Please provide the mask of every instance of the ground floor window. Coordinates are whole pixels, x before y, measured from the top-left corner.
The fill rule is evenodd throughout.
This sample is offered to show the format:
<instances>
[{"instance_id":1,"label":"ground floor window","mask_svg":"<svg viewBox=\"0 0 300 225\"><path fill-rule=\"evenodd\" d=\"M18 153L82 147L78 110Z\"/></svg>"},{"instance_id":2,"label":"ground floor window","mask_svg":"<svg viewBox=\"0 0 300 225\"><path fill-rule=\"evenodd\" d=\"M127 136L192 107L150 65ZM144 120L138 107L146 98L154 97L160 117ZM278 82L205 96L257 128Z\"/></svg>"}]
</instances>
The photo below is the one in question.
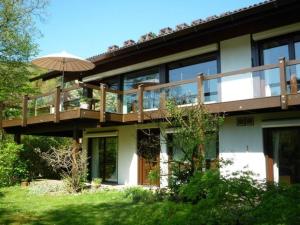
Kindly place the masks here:
<instances>
[{"instance_id":1,"label":"ground floor window","mask_svg":"<svg viewBox=\"0 0 300 225\"><path fill-rule=\"evenodd\" d=\"M218 146L219 146L218 135L212 140L208 141L205 145L205 155L206 167L209 168L217 166L215 164L218 157L218 151L219 153ZM184 164L185 158L185 153L174 144L174 136L172 133L168 133L170 134L167 134L167 141L168 153L170 161L170 162L175 161L173 162L178 162L182 161Z\"/></svg>"},{"instance_id":2,"label":"ground floor window","mask_svg":"<svg viewBox=\"0 0 300 225\"><path fill-rule=\"evenodd\" d=\"M117 182L117 137L99 137L95 138L89 138L89 157L90 177L91 179L96 178L101 178L107 182Z\"/></svg>"}]
</instances>

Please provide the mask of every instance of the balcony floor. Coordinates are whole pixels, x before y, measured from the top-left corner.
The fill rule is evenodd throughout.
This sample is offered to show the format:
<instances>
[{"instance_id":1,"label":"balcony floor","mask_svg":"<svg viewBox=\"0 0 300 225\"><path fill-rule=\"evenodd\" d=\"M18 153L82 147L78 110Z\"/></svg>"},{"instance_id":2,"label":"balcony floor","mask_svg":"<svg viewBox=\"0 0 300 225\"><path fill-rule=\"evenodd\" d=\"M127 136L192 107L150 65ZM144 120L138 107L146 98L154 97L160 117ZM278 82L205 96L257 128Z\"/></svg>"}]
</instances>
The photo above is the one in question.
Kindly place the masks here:
<instances>
[{"instance_id":1,"label":"balcony floor","mask_svg":"<svg viewBox=\"0 0 300 225\"><path fill-rule=\"evenodd\" d=\"M27 124L24 128L22 125L22 119L3 120L2 125L6 132L14 134L18 133L21 134L47 135L58 136L71 136L74 129L83 130L81 129L96 127L134 123L138 123L138 113L119 114L113 113L106 113L105 116L106 122L101 124L99 120L100 116L100 112L91 110L81 109L75 109L60 113L60 121L55 124L55 115L51 114L41 115L27 118ZM208 104L206 106L209 111L213 113L225 113L225 115L232 115L267 112L282 111L281 106L281 101L280 96L275 96L273 97L268 97L242 100ZM290 94L287 99L289 107L288 110L300 110L300 94ZM144 121L149 122L154 119L161 119L161 110L144 111Z\"/></svg>"}]
</instances>

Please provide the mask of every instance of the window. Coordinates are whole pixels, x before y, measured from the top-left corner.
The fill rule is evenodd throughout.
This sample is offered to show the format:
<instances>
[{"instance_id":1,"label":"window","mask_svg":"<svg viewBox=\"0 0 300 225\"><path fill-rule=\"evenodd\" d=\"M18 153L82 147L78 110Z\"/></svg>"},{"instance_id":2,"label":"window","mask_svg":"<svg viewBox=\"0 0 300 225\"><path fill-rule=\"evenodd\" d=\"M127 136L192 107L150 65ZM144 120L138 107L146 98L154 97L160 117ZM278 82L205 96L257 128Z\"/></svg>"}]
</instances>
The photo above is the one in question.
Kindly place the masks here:
<instances>
[{"instance_id":1,"label":"window","mask_svg":"<svg viewBox=\"0 0 300 225\"><path fill-rule=\"evenodd\" d=\"M170 64L169 67L169 82L181 81L182 80L187 80L196 78L199 74L212 75L218 73L218 66L217 57L215 53L214 55L203 57L196 57L178 62ZM170 89L169 93L169 97L171 97L177 100L179 104L184 104L195 103L197 98L197 83L191 83L189 84L180 85L175 88ZM205 102L214 102L218 101L218 79L206 81L204 83L204 92Z\"/></svg>"},{"instance_id":2,"label":"window","mask_svg":"<svg viewBox=\"0 0 300 225\"><path fill-rule=\"evenodd\" d=\"M292 34L286 36L269 39L258 43L259 53L259 65L277 64L280 58L285 57L286 60L300 59L300 36L296 34L297 35L290 35ZM262 78L265 84L265 88L266 96L280 95L280 82L279 73L278 69L274 69L263 72L261 80ZM300 80L300 65L293 65L291 66L287 66L287 81L288 91L291 91L290 82L292 76L296 76L298 83L298 91L300 86L299 84Z\"/></svg>"},{"instance_id":3,"label":"window","mask_svg":"<svg viewBox=\"0 0 300 225\"><path fill-rule=\"evenodd\" d=\"M159 73L158 68L154 68L146 71L137 72L137 73L128 74L124 75L124 83L123 88L124 90L137 89L139 84L150 85L158 84L160 82L159 77ZM144 92L144 107L145 109L150 108L157 108L159 104L159 93L155 92ZM125 113L134 112L138 111L137 106L137 94L135 93L133 94L129 94L124 96L124 109Z\"/></svg>"}]
</instances>

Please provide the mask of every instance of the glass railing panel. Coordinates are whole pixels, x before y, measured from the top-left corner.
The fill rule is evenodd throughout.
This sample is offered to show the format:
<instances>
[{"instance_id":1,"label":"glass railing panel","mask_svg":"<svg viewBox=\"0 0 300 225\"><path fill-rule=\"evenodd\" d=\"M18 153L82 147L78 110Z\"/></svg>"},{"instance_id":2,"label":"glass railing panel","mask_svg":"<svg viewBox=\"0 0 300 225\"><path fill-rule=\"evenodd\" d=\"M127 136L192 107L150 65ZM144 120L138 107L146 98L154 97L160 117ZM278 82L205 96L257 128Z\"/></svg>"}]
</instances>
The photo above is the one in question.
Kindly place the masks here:
<instances>
[{"instance_id":1,"label":"glass railing panel","mask_svg":"<svg viewBox=\"0 0 300 225\"><path fill-rule=\"evenodd\" d=\"M6 120L21 119L22 117L22 109L23 108L15 106L17 107L8 107L4 109L2 113L3 113L3 119Z\"/></svg>"},{"instance_id":2,"label":"glass railing panel","mask_svg":"<svg viewBox=\"0 0 300 225\"><path fill-rule=\"evenodd\" d=\"M177 104L175 105L189 105L196 104L197 102L197 92L198 94L197 87L197 83L187 83L189 84L184 84L172 87L166 88L164 90L166 94L166 100L169 101L173 101Z\"/></svg>"},{"instance_id":3,"label":"glass railing panel","mask_svg":"<svg viewBox=\"0 0 300 225\"><path fill-rule=\"evenodd\" d=\"M50 95L38 97L31 99L28 100L28 117L37 116L41 115L54 114L54 94L52 94Z\"/></svg>"},{"instance_id":4,"label":"glass railing panel","mask_svg":"<svg viewBox=\"0 0 300 225\"><path fill-rule=\"evenodd\" d=\"M288 93L294 93L292 94L299 93L300 93L300 64L294 64L296 65L291 65L286 67L286 75L287 87Z\"/></svg>"},{"instance_id":5,"label":"glass railing panel","mask_svg":"<svg viewBox=\"0 0 300 225\"><path fill-rule=\"evenodd\" d=\"M120 95L116 93L111 92L107 92L106 95L106 112L116 113L120 113L121 109L120 102Z\"/></svg>"},{"instance_id":6,"label":"glass railing panel","mask_svg":"<svg viewBox=\"0 0 300 225\"><path fill-rule=\"evenodd\" d=\"M124 94L123 99L123 112L124 114L129 113L139 112L138 111L138 102L137 95L138 97L137 93L134 93L130 94Z\"/></svg>"},{"instance_id":7,"label":"glass railing panel","mask_svg":"<svg viewBox=\"0 0 300 225\"><path fill-rule=\"evenodd\" d=\"M207 104L211 103L215 103L219 101L219 93L218 89L220 80L219 78L217 79L205 80L203 81L204 99L204 103Z\"/></svg>"},{"instance_id":8,"label":"glass railing panel","mask_svg":"<svg viewBox=\"0 0 300 225\"><path fill-rule=\"evenodd\" d=\"M78 88L80 89L76 89L67 91L63 91L61 94L61 111L66 111L78 108L86 108L88 107L87 104L88 99L87 98L83 98L83 88Z\"/></svg>"},{"instance_id":9,"label":"glass railing panel","mask_svg":"<svg viewBox=\"0 0 300 225\"><path fill-rule=\"evenodd\" d=\"M158 90L154 90L144 91L143 104L143 109L146 110L155 110L159 108L160 104L160 97L161 91L159 88Z\"/></svg>"},{"instance_id":10,"label":"glass railing panel","mask_svg":"<svg viewBox=\"0 0 300 225\"><path fill-rule=\"evenodd\" d=\"M279 68L268 69L259 71L249 72L227 76L222 77L217 80L220 90L218 95L219 102L233 101L250 99L264 97L276 96L280 95L280 77Z\"/></svg>"}]
</instances>

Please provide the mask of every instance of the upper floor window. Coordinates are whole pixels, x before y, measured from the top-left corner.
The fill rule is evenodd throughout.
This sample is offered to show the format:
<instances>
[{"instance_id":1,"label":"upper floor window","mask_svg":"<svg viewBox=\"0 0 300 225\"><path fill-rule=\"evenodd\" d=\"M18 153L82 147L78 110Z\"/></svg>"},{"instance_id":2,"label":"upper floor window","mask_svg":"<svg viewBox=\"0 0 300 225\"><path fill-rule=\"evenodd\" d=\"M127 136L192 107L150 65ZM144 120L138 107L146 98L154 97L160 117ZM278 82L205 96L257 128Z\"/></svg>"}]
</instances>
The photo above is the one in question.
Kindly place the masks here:
<instances>
[{"instance_id":1,"label":"upper floor window","mask_svg":"<svg viewBox=\"0 0 300 225\"><path fill-rule=\"evenodd\" d=\"M193 79L201 74L208 75L218 74L218 67L217 54L213 54L208 56L202 56L196 57L178 62L173 63L169 65L169 82ZM178 86L169 91L169 96L174 97L179 104L192 104L196 102L197 96L197 83L191 83ZM218 102L218 79L208 80L204 82L204 102Z\"/></svg>"},{"instance_id":2,"label":"upper floor window","mask_svg":"<svg viewBox=\"0 0 300 225\"><path fill-rule=\"evenodd\" d=\"M157 68L156 68L145 71L137 72L132 74L128 74L124 75L124 87L123 85L124 90L136 89L137 88L139 84L152 83L159 83L159 72Z\"/></svg>"},{"instance_id":3,"label":"upper floor window","mask_svg":"<svg viewBox=\"0 0 300 225\"><path fill-rule=\"evenodd\" d=\"M279 59L283 57L288 60L300 59L300 35L290 34L288 35L274 38L262 41L258 43L259 59L259 65L277 64L279 63ZM280 95L280 81L278 69L273 69L264 72L262 79L264 79L265 89L266 96L271 95ZM287 78L287 82L288 90L291 90L290 81L292 76L296 76L299 85L300 77L300 64L298 65L287 66L286 74ZM300 86L298 85L298 91Z\"/></svg>"}]
</instances>

